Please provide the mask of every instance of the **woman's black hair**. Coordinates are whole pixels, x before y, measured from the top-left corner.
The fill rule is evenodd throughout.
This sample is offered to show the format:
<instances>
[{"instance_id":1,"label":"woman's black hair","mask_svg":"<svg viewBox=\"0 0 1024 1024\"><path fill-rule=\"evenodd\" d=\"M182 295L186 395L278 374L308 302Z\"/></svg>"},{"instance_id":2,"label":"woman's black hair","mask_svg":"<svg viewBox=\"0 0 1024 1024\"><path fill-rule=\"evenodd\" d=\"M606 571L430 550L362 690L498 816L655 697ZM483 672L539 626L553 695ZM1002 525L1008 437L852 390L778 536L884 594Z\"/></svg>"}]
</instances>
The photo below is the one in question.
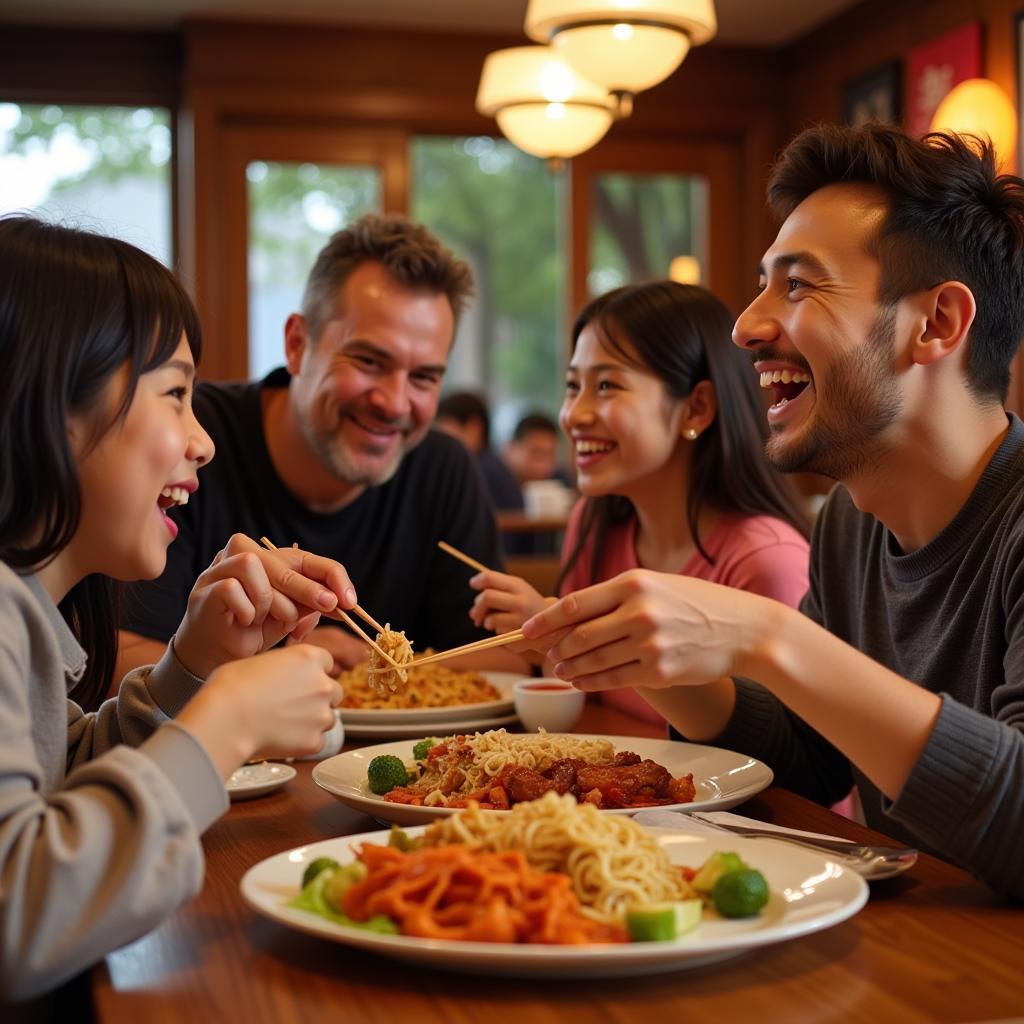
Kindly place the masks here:
<instances>
[{"instance_id":1,"label":"woman's black hair","mask_svg":"<svg viewBox=\"0 0 1024 1024\"><path fill-rule=\"evenodd\" d=\"M700 513L705 506L748 515L771 515L786 521L808 538L810 522L793 485L767 462L762 451L768 428L755 373L746 354L730 341L734 319L724 304L704 288L665 280L625 286L593 299L580 311L573 328L573 348L585 327L594 324L603 343L627 362L639 366L663 380L670 398L685 399L700 381L709 379L715 389L717 415L696 441L687 501L687 520L698 551L713 564L697 531ZM598 582L600 554L609 528L634 514L632 503L623 496L610 495L585 499L577 541L564 564L558 582L559 589L592 537L589 582Z\"/></svg>"},{"instance_id":2,"label":"woman's black hair","mask_svg":"<svg viewBox=\"0 0 1024 1024\"><path fill-rule=\"evenodd\" d=\"M0 218L0 352L3 364L0 391L0 559L20 572L41 569L62 551L76 534L82 515L82 496L76 461L69 439L69 418L73 413L94 421L93 443L127 412L141 375L171 358L184 332L197 364L201 350L201 333L194 305L176 277L152 257L127 242L19 215ZM70 694L84 707L96 706L112 680L117 650L117 587L108 577L92 574L73 587L60 603L60 611L89 657L86 673ZM129 368L129 383L119 408L104 421L99 413L107 384L124 365Z\"/></svg>"}]
</instances>

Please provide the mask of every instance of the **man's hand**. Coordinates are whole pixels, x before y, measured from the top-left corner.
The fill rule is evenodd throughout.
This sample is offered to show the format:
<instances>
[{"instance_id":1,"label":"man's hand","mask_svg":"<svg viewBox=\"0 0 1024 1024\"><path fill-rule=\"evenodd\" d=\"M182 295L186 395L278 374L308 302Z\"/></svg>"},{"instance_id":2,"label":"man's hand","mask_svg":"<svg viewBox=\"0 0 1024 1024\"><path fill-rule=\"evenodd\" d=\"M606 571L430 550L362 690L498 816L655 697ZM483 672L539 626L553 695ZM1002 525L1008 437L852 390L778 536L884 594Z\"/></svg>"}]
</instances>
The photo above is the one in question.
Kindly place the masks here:
<instances>
[{"instance_id":1,"label":"man's hand","mask_svg":"<svg viewBox=\"0 0 1024 1024\"><path fill-rule=\"evenodd\" d=\"M545 649L558 677L572 680L580 690L595 691L627 686L657 688L679 685L703 685L740 671L739 664L746 652L744 646L762 605L774 606L768 599L690 577L633 569L604 582L568 595L523 623L524 632L533 646Z\"/></svg>"}]
</instances>

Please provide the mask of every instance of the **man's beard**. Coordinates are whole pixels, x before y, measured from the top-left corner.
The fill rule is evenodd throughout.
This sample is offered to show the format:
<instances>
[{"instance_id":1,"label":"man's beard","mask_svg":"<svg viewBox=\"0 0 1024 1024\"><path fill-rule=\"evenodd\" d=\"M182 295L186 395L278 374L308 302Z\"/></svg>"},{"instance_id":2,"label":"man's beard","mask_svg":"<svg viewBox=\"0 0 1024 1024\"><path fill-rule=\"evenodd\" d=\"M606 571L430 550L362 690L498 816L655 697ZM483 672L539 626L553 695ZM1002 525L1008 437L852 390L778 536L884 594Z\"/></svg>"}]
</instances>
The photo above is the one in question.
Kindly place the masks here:
<instances>
[{"instance_id":1,"label":"man's beard","mask_svg":"<svg viewBox=\"0 0 1024 1024\"><path fill-rule=\"evenodd\" d=\"M838 480L848 479L862 472L876 455L874 441L898 416L901 406L893 363L896 311L893 305L882 309L871 329L865 346L860 351L847 353L834 360L823 375L825 387L815 398L815 417L803 437L787 442L784 429L767 440L765 450L769 461L782 472L813 472Z\"/></svg>"},{"instance_id":2,"label":"man's beard","mask_svg":"<svg viewBox=\"0 0 1024 1024\"><path fill-rule=\"evenodd\" d=\"M385 483L393 477L409 447L408 443L402 443L391 459L384 465L371 470L365 466L363 458L353 452L341 435L340 429L321 429L306 416L300 416L300 426L307 442L325 466L341 481L350 485L375 486ZM411 425L403 422L394 426L406 433ZM345 409L340 409L339 416L345 416Z\"/></svg>"}]
</instances>

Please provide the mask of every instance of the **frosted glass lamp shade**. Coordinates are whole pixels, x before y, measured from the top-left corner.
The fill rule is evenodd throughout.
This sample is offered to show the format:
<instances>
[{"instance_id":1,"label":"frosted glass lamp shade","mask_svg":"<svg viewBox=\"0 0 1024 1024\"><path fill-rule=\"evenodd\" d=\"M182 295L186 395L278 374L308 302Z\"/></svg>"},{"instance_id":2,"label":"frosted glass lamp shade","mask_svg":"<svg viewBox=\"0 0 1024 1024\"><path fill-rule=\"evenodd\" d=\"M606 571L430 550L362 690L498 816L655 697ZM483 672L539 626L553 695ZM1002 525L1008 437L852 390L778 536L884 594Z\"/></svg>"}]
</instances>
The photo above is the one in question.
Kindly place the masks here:
<instances>
[{"instance_id":1,"label":"frosted glass lamp shade","mask_svg":"<svg viewBox=\"0 0 1024 1024\"><path fill-rule=\"evenodd\" d=\"M705 42L715 34L717 24L712 0L530 0L525 25L526 34L540 42L549 42L577 72L611 91L633 93L649 88L670 75L680 64L692 46Z\"/></svg>"},{"instance_id":2,"label":"frosted glass lamp shade","mask_svg":"<svg viewBox=\"0 0 1024 1024\"><path fill-rule=\"evenodd\" d=\"M607 131L613 121L615 102L604 89L582 78L548 47L528 46L496 51L486 57L476 100L476 108L482 114L495 117L503 134L519 148L542 158L568 158L594 146Z\"/></svg>"}]
</instances>

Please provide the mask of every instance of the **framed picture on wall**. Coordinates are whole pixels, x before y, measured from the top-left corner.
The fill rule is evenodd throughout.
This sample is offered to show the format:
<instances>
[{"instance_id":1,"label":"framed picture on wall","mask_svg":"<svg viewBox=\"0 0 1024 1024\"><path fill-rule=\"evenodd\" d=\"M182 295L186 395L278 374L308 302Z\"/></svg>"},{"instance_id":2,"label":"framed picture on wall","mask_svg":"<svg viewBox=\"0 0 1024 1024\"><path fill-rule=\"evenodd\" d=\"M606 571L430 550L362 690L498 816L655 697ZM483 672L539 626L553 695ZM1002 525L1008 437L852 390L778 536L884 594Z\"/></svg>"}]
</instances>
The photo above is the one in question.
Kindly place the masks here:
<instances>
[{"instance_id":1,"label":"framed picture on wall","mask_svg":"<svg viewBox=\"0 0 1024 1024\"><path fill-rule=\"evenodd\" d=\"M898 123L901 117L902 67L900 61L890 61L846 83L843 98L844 120L850 125L855 127L869 122Z\"/></svg>"},{"instance_id":2,"label":"framed picture on wall","mask_svg":"<svg viewBox=\"0 0 1024 1024\"><path fill-rule=\"evenodd\" d=\"M907 93L905 109L906 132L915 137L921 137L929 131L933 115L944 97L961 81L982 76L982 38L980 22L972 22L911 49L906 55L907 75Z\"/></svg>"}]
</instances>

